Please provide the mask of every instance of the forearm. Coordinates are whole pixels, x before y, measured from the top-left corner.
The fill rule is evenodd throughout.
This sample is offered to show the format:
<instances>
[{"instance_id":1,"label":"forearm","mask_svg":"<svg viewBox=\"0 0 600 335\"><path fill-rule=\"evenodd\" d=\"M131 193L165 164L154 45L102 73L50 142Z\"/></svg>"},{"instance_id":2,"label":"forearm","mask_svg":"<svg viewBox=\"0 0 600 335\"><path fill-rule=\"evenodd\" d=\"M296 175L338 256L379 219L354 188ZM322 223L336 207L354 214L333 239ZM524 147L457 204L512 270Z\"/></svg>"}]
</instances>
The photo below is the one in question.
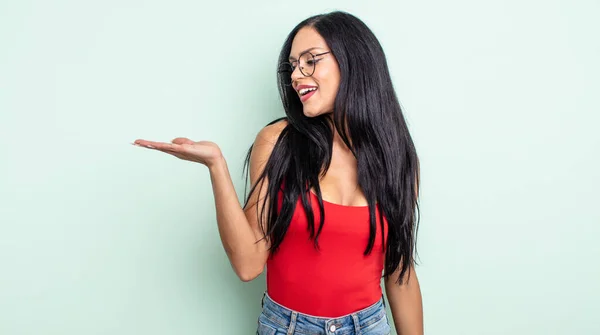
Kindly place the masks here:
<instances>
[{"instance_id":1,"label":"forearm","mask_svg":"<svg viewBox=\"0 0 600 335\"><path fill-rule=\"evenodd\" d=\"M264 266L263 254L260 252L261 244L256 242L258 239L254 230L251 226L239 201L226 163L225 159L221 159L209 167L216 208L216 214L219 232L222 243L228 257L237 275L244 281L250 280L257 276L261 273Z\"/></svg>"},{"instance_id":2,"label":"forearm","mask_svg":"<svg viewBox=\"0 0 600 335\"><path fill-rule=\"evenodd\" d=\"M422 298L419 283L414 268L412 268L408 282L404 281L401 285L393 282L392 278L386 280L385 286L389 304L392 314L395 327L398 335L424 335ZM395 278L397 278L396 273Z\"/></svg>"}]
</instances>

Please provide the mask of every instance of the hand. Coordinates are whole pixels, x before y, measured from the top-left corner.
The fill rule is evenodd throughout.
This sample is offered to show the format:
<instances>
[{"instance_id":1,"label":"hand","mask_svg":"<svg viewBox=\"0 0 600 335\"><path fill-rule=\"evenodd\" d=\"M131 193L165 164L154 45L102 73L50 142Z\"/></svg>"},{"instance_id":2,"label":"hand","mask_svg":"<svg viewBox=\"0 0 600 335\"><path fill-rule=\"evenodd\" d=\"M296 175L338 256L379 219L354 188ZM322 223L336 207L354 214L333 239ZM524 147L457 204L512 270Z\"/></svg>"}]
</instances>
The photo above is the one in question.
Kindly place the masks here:
<instances>
[{"instance_id":1,"label":"hand","mask_svg":"<svg viewBox=\"0 0 600 335\"><path fill-rule=\"evenodd\" d=\"M207 141L203 141L195 142L186 138L176 138L170 143L155 142L139 139L131 144L138 146L160 151L170 154L181 159L200 163L209 167L210 167L219 160L222 159L222 153L217 144Z\"/></svg>"}]
</instances>

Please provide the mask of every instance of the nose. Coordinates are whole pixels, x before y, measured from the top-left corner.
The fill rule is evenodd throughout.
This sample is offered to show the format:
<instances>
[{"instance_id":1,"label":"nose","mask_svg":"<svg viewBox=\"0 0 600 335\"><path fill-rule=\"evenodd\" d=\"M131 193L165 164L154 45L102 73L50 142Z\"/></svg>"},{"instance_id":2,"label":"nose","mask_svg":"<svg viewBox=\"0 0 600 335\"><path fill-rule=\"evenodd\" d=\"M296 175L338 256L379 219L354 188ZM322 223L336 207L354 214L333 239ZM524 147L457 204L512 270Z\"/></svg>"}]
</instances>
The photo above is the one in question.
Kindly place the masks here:
<instances>
[{"instance_id":1,"label":"nose","mask_svg":"<svg viewBox=\"0 0 600 335\"><path fill-rule=\"evenodd\" d=\"M296 81L299 78L304 77L304 76L300 70L300 65L296 66L291 74L291 77L292 83Z\"/></svg>"}]
</instances>

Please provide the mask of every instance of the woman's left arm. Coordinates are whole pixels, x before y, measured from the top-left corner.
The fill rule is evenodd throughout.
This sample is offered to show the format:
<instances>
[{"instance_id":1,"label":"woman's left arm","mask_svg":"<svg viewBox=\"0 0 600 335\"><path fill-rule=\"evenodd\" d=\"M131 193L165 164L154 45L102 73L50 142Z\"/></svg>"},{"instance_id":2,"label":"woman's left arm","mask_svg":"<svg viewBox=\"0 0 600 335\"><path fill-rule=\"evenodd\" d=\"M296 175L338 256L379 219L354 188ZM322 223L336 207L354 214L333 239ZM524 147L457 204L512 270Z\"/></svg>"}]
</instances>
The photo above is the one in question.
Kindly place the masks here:
<instances>
[{"instance_id":1,"label":"woman's left arm","mask_svg":"<svg viewBox=\"0 0 600 335\"><path fill-rule=\"evenodd\" d=\"M414 267L412 267L407 272L401 284L395 283L399 275L399 271L397 271L385 279L385 286L387 298L392 314L395 327L398 335L424 335L423 317L422 298L419 284Z\"/></svg>"}]
</instances>

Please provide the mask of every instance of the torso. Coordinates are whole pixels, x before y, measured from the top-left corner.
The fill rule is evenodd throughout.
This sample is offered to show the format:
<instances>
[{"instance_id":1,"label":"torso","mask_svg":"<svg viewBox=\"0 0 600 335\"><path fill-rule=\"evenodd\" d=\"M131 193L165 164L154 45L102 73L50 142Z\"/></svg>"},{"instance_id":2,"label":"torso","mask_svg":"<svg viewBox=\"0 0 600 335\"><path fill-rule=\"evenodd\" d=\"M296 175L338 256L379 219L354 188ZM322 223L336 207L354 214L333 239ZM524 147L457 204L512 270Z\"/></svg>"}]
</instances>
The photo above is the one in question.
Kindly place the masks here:
<instances>
[{"instance_id":1,"label":"torso","mask_svg":"<svg viewBox=\"0 0 600 335\"><path fill-rule=\"evenodd\" d=\"M307 218L298 199L295 212L285 237L278 251L267 261L267 288L271 298L282 305L305 314L328 317L335 317L351 313L371 305L381 298L382 293L380 283L383 268L384 254L384 245L381 238L387 235L387 223L383 233L377 218L377 231L372 252L368 256L363 255L369 239L369 212L364 194L358 185L356 159L348 149L334 141L331 164L326 175L321 178L319 183L324 204L325 220L319 240L320 249L316 250L307 230ZM310 197L317 228L319 220L319 212L316 193L314 188Z\"/></svg>"}]
</instances>

